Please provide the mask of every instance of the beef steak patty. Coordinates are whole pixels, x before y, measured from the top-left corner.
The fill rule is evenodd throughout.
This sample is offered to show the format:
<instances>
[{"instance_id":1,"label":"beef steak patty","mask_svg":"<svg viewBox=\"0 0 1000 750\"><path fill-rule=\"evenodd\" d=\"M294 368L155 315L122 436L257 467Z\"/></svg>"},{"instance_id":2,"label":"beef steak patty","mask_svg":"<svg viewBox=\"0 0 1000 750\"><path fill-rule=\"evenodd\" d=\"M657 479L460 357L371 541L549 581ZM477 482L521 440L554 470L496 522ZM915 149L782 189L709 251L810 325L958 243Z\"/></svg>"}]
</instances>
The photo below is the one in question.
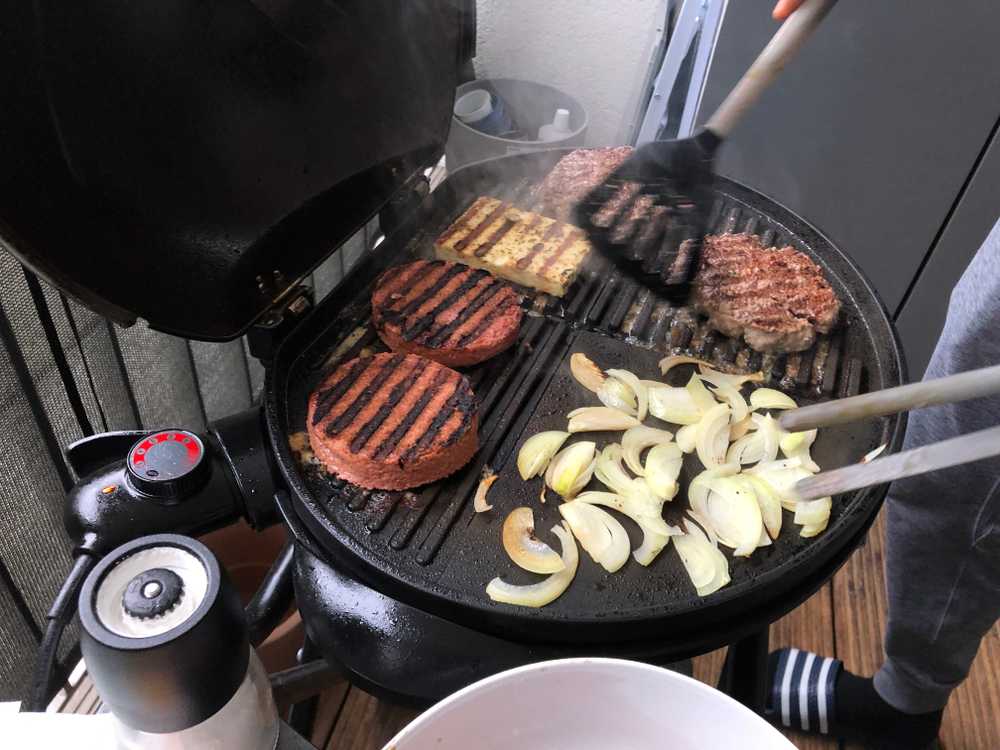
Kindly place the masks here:
<instances>
[{"instance_id":1,"label":"beef steak patty","mask_svg":"<svg viewBox=\"0 0 1000 750\"><path fill-rule=\"evenodd\" d=\"M588 193L599 185L634 151L630 146L573 150L561 159L532 193L541 206L541 212L558 220L573 223L575 219L573 212L575 207Z\"/></svg>"},{"instance_id":2,"label":"beef steak patty","mask_svg":"<svg viewBox=\"0 0 1000 750\"><path fill-rule=\"evenodd\" d=\"M809 349L818 333L829 333L839 316L840 303L819 267L807 256L791 247L765 248L757 236L746 234L724 234L705 238L699 271L696 277L694 301L697 308L709 316L709 324L727 336L744 338L753 349L763 352L794 352Z\"/></svg>"},{"instance_id":3,"label":"beef steak patty","mask_svg":"<svg viewBox=\"0 0 1000 750\"><path fill-rule=\"evenodd\" d=\"M307 425L312 450L328 470L349 481L366 488L396 490L423 485L451 474L469 461L477 449L478 414L476 400L468 379L453 370L416 355L383 353L351 360L341 365L320 383L309 398Z\"/></svg>"},{"instance_id":4,"label":"beef steak patty","mask_svg":"<svg viewBox=\"0 0 1000 750\"><path fill-rule=\"evenodd\" d=\"M392 351L415 353L449 366L464 366L479 363L508 348L516 341L522 317L519 297L511 286L482 270L447 261L419 260L387 270L378 280L372 298L372 316L377 332Z\"/></svg>"}]
</instances>

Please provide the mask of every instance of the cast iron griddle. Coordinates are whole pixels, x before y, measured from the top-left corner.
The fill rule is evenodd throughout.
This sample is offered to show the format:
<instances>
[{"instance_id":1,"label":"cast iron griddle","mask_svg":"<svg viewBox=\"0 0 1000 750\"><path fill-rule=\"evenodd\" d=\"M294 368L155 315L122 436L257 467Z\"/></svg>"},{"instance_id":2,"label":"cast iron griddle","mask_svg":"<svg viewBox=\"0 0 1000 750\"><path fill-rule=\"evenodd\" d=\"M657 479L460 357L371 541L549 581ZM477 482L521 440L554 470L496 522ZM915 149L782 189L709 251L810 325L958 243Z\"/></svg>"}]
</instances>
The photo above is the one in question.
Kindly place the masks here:
<instances>
[{"instance_id":1,"label":"cast iron griddle","mask_svg":"<svg viewBox=\"0 0 1000 750\"><path fill-rule=\"evenodd\" d=\"M599 265L588 268L563 300L529 292L524 305L529 309L516 348L466 371L480 400L480 450L474 461L451 478L410 493L369 492L339 481L313 465L302 466L289 449L288 436L304 431L307 395L331 367L362 352L385 350L369 325L370 286L382 268L433 252L433 239L480 194L494 195L531 209L530 188L564 151L520 155L472 165L451 176L428 200L428 215L390 238L341 284L349 298L330 296L285 342L268 377L267 412L272 438L301 517L333 562L389 595L467 625L525 639L571 642L609 642L690 630L784 595L822 566L845 558L856 536L874 517L884 496L884 487L836 497L828 530L813 540L802 540L787 511L781 536L772 546L731 562L732 584L707 598L697 597L674 550L669 547L646 569L631 559L619 573L607 574L582 550L578 574L567 592L546 608L530 609L490 602L484 586L495 574L520 584L540 579L511 564L500 544L500 526L508 511L522 504L533 508L540 534L556 546L548 529L560 520L553 492L544 506L539 501L540 479L525 484L516 473L516 453L524 439L542 430L565 428L567 411L599 402L570 377L568 355L581 350L603 367L625 367L643 378L660 379L656 363L666 353L687 352L727 365L767 371L771 385L783 387L802 403L896 385L902 381L902 364L894 332L877 297L856 267L817 231L775 203L742 186L720 177L712 223L713 231L751 231L769 243L789 243L817 260L844 304L840 327L802 355L762 356L712 331L689 310L673 308ZM898 447L905 421L895 416L821 431L812 453L819 465L832 468L855 461L883 442ZM471 502L484 464L501 476L488 495L494 511L475 515ZM669 520L685 510L687 480L701 468L694 455L685 459L681 494L665 508ZM620 433L593 434L599 445L620 439ZM637 545L640 537L633 521L620 517ZM690 367L671 372L672 383L687 379Z\"/></svg>"}]
</instances>

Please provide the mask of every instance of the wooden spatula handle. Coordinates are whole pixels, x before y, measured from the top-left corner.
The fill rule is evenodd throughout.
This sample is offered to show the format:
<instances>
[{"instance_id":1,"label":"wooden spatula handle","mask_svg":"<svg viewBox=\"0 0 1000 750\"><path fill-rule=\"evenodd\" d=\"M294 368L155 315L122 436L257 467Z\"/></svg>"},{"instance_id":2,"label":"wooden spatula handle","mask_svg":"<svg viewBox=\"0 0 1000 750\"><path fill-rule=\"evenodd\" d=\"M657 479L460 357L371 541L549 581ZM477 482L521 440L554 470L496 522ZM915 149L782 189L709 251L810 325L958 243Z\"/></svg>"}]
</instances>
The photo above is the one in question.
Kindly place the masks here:
<instances>
[{"instance_id":1,"label":"wooden spatula handle","mask_svg":"<svg viewBox=\"0 0 1000 750\"><path fill-rule=\"evenodd\" d=\"M728 136L746 111L757 101L763 92L798 51L832 7L837 0L807 0L781 26L764 49L708 121L705 126L721 138Z\"/></svg>"},{"instance_id":2,"label":"wooden spatula handle","mask_svg":"<svg viewBox=\"0 0 1000 750\"><path fill-rule=\"evenodd\" d=\"M786 411L779 417L779 424L783 429L794 432L855 421L860 419L886 415L944 403L952 403L1000 393L1000 364L936 379L929 380Z\"/></svg>"}]
</instances>

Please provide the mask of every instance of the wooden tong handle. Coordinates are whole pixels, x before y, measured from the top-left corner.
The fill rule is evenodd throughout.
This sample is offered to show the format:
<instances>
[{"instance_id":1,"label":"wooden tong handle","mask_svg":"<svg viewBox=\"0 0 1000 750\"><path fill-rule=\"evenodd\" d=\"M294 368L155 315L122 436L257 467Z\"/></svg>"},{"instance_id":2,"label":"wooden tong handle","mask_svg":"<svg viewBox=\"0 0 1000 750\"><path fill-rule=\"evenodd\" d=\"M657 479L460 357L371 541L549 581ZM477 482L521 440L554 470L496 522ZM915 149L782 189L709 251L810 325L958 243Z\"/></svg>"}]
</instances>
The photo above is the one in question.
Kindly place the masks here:
<instances>
[{"instance_id":1,"label":"wooden tong handle","mask_svg":"<svg viewBox=\"0 0 1000 750\"><path fill-rule=\"evenodd\" d=\"M1000 393L1000 365L934 379L790 410L783 413L779 419L780 426L787 431L796 432L916 409L938 404L952 403Z\"/></svg>"},{"instance_id":2,"label":"wooden tong handle","mask_svg":"<svg viewBox=\"0 0 1000 750\"><path fill-rule=\"evenodd\" d=\"M781 26L747 71L706 123L706 128L721 138L727 137L747 110L759 99L761 95L798 51L833 6L837 0L806 0Z\"/></svg>"}]
</instances>

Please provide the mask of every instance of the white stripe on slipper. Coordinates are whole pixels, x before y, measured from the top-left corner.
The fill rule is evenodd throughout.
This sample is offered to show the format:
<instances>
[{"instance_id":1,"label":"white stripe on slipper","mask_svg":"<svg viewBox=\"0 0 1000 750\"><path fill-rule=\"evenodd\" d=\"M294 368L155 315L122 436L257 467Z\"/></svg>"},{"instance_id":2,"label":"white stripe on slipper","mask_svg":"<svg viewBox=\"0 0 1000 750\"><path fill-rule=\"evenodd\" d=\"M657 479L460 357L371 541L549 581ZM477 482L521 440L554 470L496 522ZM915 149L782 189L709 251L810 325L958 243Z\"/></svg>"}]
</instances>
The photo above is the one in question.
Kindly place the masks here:
<instances>
[{"instance_id":1,"label":"white stripe on slipper","mask_svg":"<svg viewBox=\"0 0 1000 750\"><path fill-rule=\"evenodd\" d=\"M789 650L784 673L782 677L781 694L781 702L782 721L785 727L791 727L790 708L790 693L792 674L799 652L798 648L793 648Z\"/></svg>"},{"instance_id":2,"label":"white stripe on slipper","mask_svg":"<svg viewBox=\"0 0 1000 750\"><path fill-rule=\"evenodd\" d=\"M810 728L808 705L809 689L809 680L812 668L816 655L810 652L806 656L805 662L799 684L799 721L802 730L808 732Z\"/></svg>"},{"instance_id":3,"label":"white stripe on slipper","mask_svg":"<svg viewBox=\"0 0 1000 750\"><path fill-rule=\"evenodd\" d=\"M835 660L831 656L824 659L820 671L818 681L819 730L823 735L828 734L828 714L827 710L828 704L827 686L828 676Z\"/></svg>"}]
</instances>

